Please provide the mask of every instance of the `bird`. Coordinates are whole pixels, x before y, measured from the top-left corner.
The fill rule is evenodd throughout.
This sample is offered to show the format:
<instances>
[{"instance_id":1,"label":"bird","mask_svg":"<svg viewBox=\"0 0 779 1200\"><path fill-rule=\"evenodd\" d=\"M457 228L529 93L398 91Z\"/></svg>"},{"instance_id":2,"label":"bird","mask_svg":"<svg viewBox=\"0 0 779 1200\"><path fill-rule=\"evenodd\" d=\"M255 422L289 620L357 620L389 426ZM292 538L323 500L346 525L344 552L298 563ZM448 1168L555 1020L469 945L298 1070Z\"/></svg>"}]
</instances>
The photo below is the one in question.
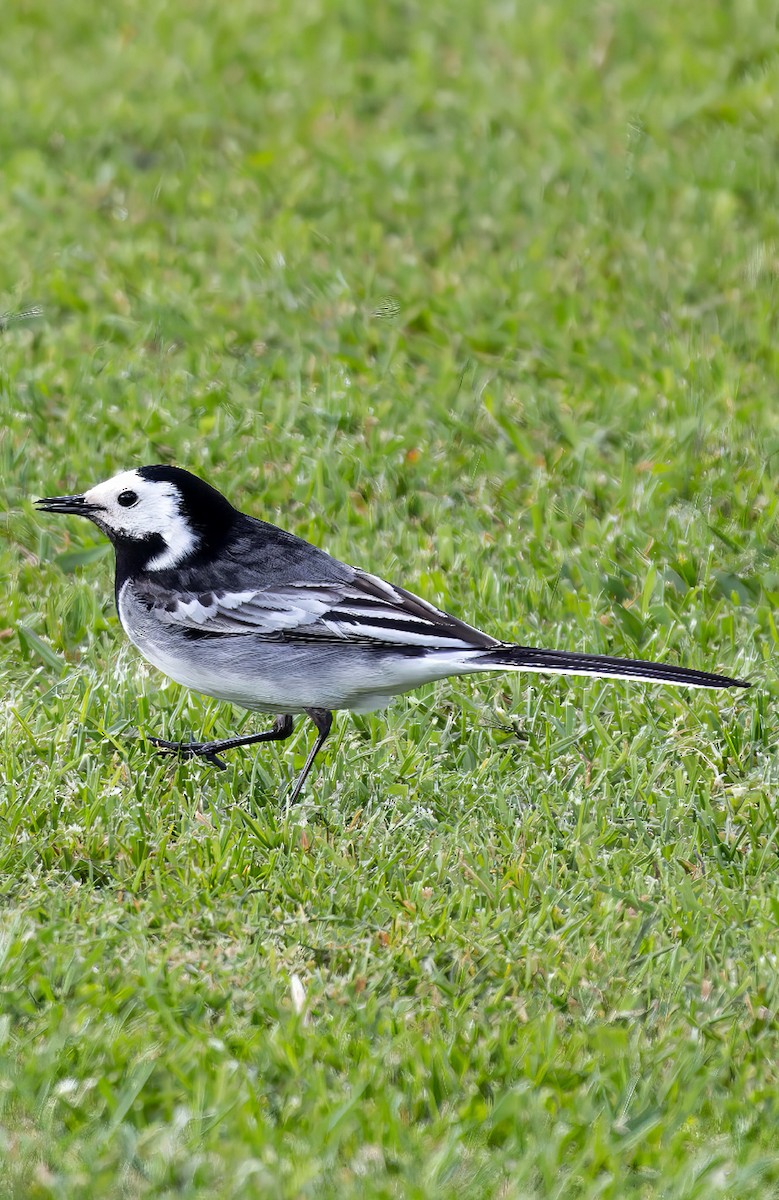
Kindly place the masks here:
<instances>
[{"instance_id":1,"label":"bird","mask_svg":"<svg viewBox=\"0 0 779 1200\"><path fill-rule=\"evenodd\" d=\"M270 729L248 735L201 742L175 742L156 737L148 739L160 752L204 760L224 770L223 753L235 748L290 738L295 714L307 714L318 733L289 797L289 805L298 800L315 759L331 731L334 711L367 712L385 707L394 696L443 678L487 671L523 671L592 676L721 689L749 687L745 680L670 664L526 646L500 640L439 609L426 600L365 570L346 564L294 534L238 510L214 486L179 466L156 464L125 470L79 494L40 498L38 511L86 517L111 540L115 553L115 600L121 627L146 660L182 686L244 708L276 715Z\"/></svg>"}]
</instances>

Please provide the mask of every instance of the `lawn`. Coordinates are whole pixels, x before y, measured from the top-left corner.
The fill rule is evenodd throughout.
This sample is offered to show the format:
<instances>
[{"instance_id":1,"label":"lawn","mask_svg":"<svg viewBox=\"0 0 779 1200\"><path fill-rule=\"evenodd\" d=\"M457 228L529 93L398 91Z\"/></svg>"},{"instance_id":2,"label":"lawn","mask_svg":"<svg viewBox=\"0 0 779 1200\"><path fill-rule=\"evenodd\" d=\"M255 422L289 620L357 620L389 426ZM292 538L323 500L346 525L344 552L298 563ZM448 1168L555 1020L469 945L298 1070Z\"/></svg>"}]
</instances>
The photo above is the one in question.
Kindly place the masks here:
<instances>
[{"instance_id":1,"label":"lawn","mask_svg":"<svg viewBox=\"0 0 779 1200\"><path fill-rule=\"evenodd\" d=\"M561 1200L748 1200L779 1195L779 731L777 670L779 417L779 39L769 0L588 4L575 0L435 0L367 5L357 0L23 1L4 12L0 45L0 310L44 309L0 332L0 460L3 478L1 660L4 711L0 803L0 1195L8 1200L322 1198ZM90 525L34 513L32 497L81 489L133 464L171 461L201 473L238 503L506 638L553 647L653 658L750 677L754 688L738 695L505 674L441 682L367 717L342 715L301 804L288 812L283 799L312 739L300 722L293 742L230 754L228 772L156 758L143 736L227 736L262 722L166 683L126 643L113 610L111 552Z\"/></svg>"}]
</instances>

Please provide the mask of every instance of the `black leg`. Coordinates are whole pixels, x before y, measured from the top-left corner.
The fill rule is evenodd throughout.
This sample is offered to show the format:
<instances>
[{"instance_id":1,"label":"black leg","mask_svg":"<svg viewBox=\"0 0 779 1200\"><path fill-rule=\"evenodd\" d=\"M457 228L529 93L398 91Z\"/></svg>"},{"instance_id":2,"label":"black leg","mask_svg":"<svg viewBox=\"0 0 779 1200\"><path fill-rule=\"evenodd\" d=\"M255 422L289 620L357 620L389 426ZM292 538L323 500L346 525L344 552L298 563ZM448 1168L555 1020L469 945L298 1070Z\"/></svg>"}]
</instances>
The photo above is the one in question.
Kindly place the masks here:
<instances>
[{"instance_id":1,"label":"black leg","mask_svg":"<svg viewBox=\"0 0 779 1200\"><path fill-rule=\"evenodd\" d=\"M164 753L173 753L185 758L201 757L221 769L226 769L226 764L218 757L219 753L238 747L257 743L288 739L293 733L293 720L289 714L277 716L271 729L260 733L203 743L197 742L173 742L150 736L149 742Z\"/></svg>"},{"instance_id":2,"label":"black leg","mask_svg":"<svg viewBox=\"0 0 779 1200\"><path fill-rule=\"evenodd\" d=\"M319 709L305 709L306 712L318 729L318 736L308 756L301 773L296 782L288 803L293 804L298 798L315 759L317 755L331 731L333 720L332 712Z\"/></svg>"}]
</instances>

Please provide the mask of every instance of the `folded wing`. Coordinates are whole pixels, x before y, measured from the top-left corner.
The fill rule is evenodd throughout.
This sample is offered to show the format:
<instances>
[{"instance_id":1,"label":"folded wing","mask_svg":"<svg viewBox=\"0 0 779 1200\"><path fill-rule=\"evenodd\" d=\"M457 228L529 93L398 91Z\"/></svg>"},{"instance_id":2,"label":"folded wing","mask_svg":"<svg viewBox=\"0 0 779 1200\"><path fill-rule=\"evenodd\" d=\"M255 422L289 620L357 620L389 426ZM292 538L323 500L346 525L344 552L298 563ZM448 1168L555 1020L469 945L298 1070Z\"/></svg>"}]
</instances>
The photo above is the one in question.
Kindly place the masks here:
<instances>
[{"instance_id":1,"label":"folded wing","mask_svg":"<svg viewBox=\"0 0 779 1200\"><path fill-rule=\"evenodd\" d=\"M380 645L400 645L448 649L487 649L499 644L496 640L434 607L425 601L374 576L356 570L349 582L324 584L290 583L275 588L237 591L173 592L151 581L135 587L136 598L163 623L180 627L194 637L250 636L289 641L312 640Z\"/></svg>"}]
</instances>

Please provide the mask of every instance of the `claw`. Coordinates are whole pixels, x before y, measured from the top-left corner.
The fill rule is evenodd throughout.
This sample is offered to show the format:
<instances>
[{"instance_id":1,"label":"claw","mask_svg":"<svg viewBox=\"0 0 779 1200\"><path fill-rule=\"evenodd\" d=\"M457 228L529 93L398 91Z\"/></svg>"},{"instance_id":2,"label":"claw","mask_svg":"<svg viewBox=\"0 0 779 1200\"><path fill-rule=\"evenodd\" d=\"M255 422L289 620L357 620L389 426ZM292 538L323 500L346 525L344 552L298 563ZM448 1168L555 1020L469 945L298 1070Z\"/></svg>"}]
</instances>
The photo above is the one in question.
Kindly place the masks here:
<instances>
[{"instance_id":1,"label":"claw","mask_svg":"<svg viewBox=\"0 0 779 1200\"><path fill-rule=\"evenodd\" d=\"M200 756L204 758L209 762L221 770L227 770L227 765L225 761L218 756L216 752L212 751L210 752L204 749L200 750Z\"/></svg>"},{"instance_id":2,"label":"claw","mask_svg":"<svg viewBox=\"0 0 779 1200\"><path fill-rule=\"evenodd\" d=\"M184 744L175 742L167 741L161 738L152 736L148 736L146 740L162 753L180 753Z\"/></svg>"}]
</instances>

